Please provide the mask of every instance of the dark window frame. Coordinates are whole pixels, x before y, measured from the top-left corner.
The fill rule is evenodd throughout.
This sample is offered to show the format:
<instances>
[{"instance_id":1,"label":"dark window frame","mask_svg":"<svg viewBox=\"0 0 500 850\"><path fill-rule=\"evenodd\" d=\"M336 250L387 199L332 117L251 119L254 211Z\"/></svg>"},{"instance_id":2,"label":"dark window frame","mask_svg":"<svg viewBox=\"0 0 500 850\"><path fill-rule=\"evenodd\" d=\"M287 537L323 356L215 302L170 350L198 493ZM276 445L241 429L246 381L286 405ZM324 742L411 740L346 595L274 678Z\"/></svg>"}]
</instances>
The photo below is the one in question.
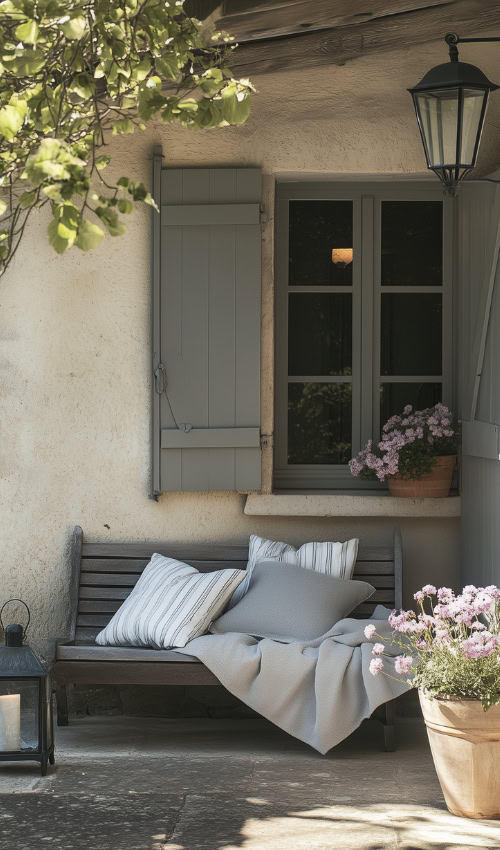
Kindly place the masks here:
<instances>
[{"instance_id":1,"label":"dark window frame","mask_svg":"<svg viewBox=\"0 0 500 850\"><path fill-rule=\"evenodd\" d=\"M288 384L288 292L352 291L341 286L321 287L306 287L288 286L288 213L290 200L351 200L353 204L353 227L352 336L353 340L352 365L352 452L354 456L370 437L377 439L380 431L380 383L442 382L442 400L452 408L454 403L453 362L453 313L452 292L453 270L453 241L455 206L453 200L443 196L440 186L426 182L333 182L277 182L276 203L275 254L276 258L275 327L275 431L273 487L280 491L380 491L383 485L362 481L352 476L345 465L310 464L294 465L288 463L287 430ZM443 202L443 285L402 286L381 284L381 213L383 201L406 201L430 200ZM385 293L442 293L442 348L443 354L442 371L439 376L382 376L380 366L380 348L381 296ZM332 376L331 382L339 381L339 376Z\"/></svg>"}]
</instances>

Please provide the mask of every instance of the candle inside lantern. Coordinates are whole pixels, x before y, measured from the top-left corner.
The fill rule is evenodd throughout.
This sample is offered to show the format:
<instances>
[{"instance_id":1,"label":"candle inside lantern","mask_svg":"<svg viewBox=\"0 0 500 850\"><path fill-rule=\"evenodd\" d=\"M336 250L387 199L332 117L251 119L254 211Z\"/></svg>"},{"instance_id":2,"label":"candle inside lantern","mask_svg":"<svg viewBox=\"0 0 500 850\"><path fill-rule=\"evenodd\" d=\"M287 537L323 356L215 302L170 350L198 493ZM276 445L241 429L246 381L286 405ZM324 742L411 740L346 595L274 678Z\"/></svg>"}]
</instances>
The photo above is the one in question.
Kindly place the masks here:
<instances>
[{"instance_id":1,"label":"candle inside lantern","mask_svg":"<svg viewBox=\"0 0 500 850\"><path fill-rule=\"evenodd\" d=\"M0 752L20 751L20 694L0 695Z\"/></svg>"}]
</instances>

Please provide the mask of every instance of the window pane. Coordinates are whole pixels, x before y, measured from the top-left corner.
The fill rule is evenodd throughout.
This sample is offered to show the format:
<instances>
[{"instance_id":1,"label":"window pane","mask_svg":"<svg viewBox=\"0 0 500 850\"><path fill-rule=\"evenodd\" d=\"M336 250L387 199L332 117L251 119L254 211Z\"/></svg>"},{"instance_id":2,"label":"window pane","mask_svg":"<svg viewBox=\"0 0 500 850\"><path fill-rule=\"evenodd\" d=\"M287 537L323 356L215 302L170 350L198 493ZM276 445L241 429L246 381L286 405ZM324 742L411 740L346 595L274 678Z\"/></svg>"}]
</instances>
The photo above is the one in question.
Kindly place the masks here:
<instances>
[{"instance_id":1,"label":"window pane","mask_svg":"<svg viewBox=\"0 0 500 850\"><path fill-rule=\"evenodd\" d=\"M381 375L442 375L442 294L386 294L381 295Z\"/></svg>"},{"instance_id":2,"label":"window pane","mask_svg":"<svg viewBox=\"0 0 500 850\"><path fill-rule=\"evenodd\" d=\"M381 402L381 426L393 415L400 415L406 405L410 404L417 410L431 407L442 400L442 385L438 383L383 383L380 388Z\"/></svg>"},{"instance_id":3,"label":"window pane","mask_svg":"<svg viewBox=\"0 0 500 850\"><path fill-rule=\"evenodd\" d=\"M341 201L327 200L321 201L295 200L290 202L289 213L289 285L352 285L353 212L353 201Z\"/></svg>"},{"instance_id":4,"label":"window pane","mask_svg":"<svg viewBox=\"0 0 500 850\"><path fill-rule=\"evenodd\" d=\"M288 384L288 463L293 464L346 464L352 455L351 446L351 385L343 383L294 383Z\"/></svg>"},{"instance_id":5,"label":"window pane","mask_svg":"<svg viewBox=\"0 0 500 850\"><path fill-rule=\"evenodd\" d=\"M443 231L442 216L442 201L383 201L382 206L381 260L381 285L417 285L442 285L442 238Z\"/></svg>"},{"instance_id":6,"label":"window pane","mask_svg":"<svg viewBox=\"0 0 500 850\"><path fill-rule=\"evenodd\" d=\"M288 356L288 374L297 376L334 375L350 375L352 371L352 297L349 293L328 294L306 293L294 293L289 295Z\"/></svg>"}]
</instances>

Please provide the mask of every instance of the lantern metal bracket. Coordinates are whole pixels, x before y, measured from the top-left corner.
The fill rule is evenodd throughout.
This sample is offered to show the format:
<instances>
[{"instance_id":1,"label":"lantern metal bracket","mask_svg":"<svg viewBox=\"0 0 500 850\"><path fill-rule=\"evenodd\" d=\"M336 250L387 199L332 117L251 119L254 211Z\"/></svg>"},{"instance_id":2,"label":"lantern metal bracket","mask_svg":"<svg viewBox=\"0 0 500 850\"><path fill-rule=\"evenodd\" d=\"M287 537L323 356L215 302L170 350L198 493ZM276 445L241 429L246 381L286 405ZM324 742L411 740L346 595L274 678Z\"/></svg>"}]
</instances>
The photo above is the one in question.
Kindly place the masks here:
<instances>
[{"instance_id":1,"label":"lantern metal bracket","mask_svg":"<svg viewBox=\"0 0 500 850\"><path fill-rule=\"evenodd\" d=\"M500 42L500 36L496 37L461 37L457 34L453 32L450 32L445 35L445 41L448 46L450 59L453 62L458 62L458 49L457 45L460 43L481 43Z\"/></svg>"}]
</instances>

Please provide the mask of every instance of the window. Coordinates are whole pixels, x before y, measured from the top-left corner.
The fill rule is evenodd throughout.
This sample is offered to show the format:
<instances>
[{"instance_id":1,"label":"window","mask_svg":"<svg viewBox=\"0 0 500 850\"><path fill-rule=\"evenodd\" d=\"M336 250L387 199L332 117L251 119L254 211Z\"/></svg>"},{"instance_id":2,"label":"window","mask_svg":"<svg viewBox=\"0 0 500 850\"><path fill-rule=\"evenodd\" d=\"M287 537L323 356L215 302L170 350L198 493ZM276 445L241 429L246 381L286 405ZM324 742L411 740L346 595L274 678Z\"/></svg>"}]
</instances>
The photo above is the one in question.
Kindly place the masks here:
<instances>
[{"instance_id":1,"label":"window","mask_svg":"<svg viewBox=\"0 0 500 850\"><path fill-rule=\"evenodd\" d=\"M351 477L346 463L370 438L379 439L380 424L407 404L425 408L441 400L452 405L451 277L452 273L452 201L445 199L439 186L368 184L279 184L277 188L276 393L275 489L372 489L371 485Z\"/></svg>"}]
</instances>

